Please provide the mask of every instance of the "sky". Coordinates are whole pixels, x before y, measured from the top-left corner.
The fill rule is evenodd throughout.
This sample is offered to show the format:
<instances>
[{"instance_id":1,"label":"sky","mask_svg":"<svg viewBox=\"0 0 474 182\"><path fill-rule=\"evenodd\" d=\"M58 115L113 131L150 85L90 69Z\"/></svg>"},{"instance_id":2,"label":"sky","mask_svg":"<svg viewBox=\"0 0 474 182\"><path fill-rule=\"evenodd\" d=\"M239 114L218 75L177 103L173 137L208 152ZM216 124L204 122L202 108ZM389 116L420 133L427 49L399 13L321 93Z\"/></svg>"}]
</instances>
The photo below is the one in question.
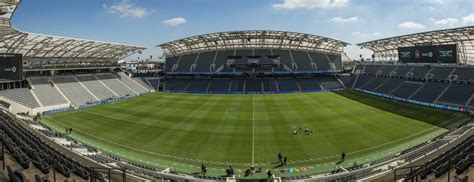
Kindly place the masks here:
<instances>
[{"instance_id":1,"label":"sky","mask_svg":"<svg viewBox=\"0 0 474 182\"><path fill-rule=\"evenodd\" d=\"M470 0L23 0L13 18L13 26L23 31L44 34L143 46L149 48L141 54L135 54L126 59L131 60L142 58L147 58L151 55L156 59L162 55L162 50L155 46L162 43L200 34L225 31L246 30L275 30L307 33L341 40L353 44L344 49L350 58L357 59L361 53L366 57L370 57L371 51L361 49L354 44L372 40L419 32L474 25L474 1Z\"/></svg>"}]
</instances>

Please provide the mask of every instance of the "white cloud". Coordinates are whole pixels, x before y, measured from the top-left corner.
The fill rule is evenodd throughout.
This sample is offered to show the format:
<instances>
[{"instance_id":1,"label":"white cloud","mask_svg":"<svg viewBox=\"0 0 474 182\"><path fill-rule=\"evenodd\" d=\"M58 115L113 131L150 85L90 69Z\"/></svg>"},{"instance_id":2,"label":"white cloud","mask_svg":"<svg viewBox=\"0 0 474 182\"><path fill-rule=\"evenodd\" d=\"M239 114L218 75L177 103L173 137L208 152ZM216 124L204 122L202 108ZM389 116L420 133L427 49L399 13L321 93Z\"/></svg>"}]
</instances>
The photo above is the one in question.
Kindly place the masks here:
<instances>
[{"instance_id":1,"label":"white cloud","mask_svg":"<svg viewBox=\"0 0 474 182\"><path fill-rule=\"evenodd\" d=\"M162 22L164 23L171 26L177 26L183 24L184 24L188 21L184 18L180 17L176 17L176 18L169 19Z\"/></svg>"},{"instance_id":2,"label":"white cloud","mask_svg":"<svg viewBox=\"0 0 474 182\"><path fill-rule=\"evenodd\" d=\"M474 23L474 13L473 13L469 14L469 15L462 18L462 22L465 24L472 23Z\"/></svg>"},{"instance_id":3,"label":"white cloud","mask_svg":"<svg viewBox=\"0 0 474 182\"><path fill-rule=\"evenodd\" d=\"M423 29L426 27L422 24L411 21L407 21L407 22L402 23L398 25L399 28L408 29Z\"/></svg>"},{"instance_id":4,"label":"white cloud","mask_svg":"<svg viewBox=\"0 0 474 182\"><path fill-rule=\"evenodd\" d=\"M444 4L445 3L444 0L428 0L428 3L435 4Z\"/></svg>"},{"instance_id":5,"label":"white cloud","mask_svg":"<svg viewBox=\"0 0 474 182\"><path fill-rule=\"evenodd\" d=\"M455 18L448 18L437 20L433 18L430 18L430 19L434 24L439 25L455 24L455 23L459 22L459 19Z\"/></svg>"},{"instance_id":6,"label":"white cloud","mask_svg":"<svg viewBox=\"0 0 474 182\"><path fill-rule=\"evenodd\" d=\"M371 35L375 36L379 36L383 35L383 34L379 32L376 32Z\"/></svg>"},{"instance_id":7,"label":"white cloud","mask_svg":"<svg viewBox=\"0 0 474 182\"><path fill-rule=\"evenodd\" d=\"M118 14L122 17L136 17L140 18L150 14L151 13L155 11L153 10L149 10L145 8L137 6L134 4L129 2L129 0L120 0L122 1L113 4L109 6L105 4L103 4L103 8L109 13Z\"/></svg>"},{"instance_id":8,"label":"white cloud","mask_svg":"<svg viewBox=\"0 0 474 182\"><path fill-rule=\"evenodd\" d=\"M362 21L362 19L361 19L358 16L346 18L338 17L334 17L329 20L337 23L352 23L360 21Z\"/></svg>"},{"instance_id":9,"label":"white cloud","mask_svg":"<svg viewBox=\"0 0 474 182\"><path fill-rule=\"evenodd\" d=\"M283 0L283 3L277 4L273 4L274 9L275 8L291 9L302 8L311 9L318 8L339 8L348 6L349 0Z\"/></svg>"},{"instance_id":10,"label":"white cloud","mask_svg":"<svg viewBox=\"0 0 474 182\"><path fill-rule=\"evenodd\" d=\"M362 38L375 37L383 35L383 34L379 32L371 33L356 32L352 32L352 35L357 37Z\"/></svg>"},{"instance_id":11,"label":"white cloud","mask_svg":"<svg viewBox=\"0 0 474 182\"><path fill-rule=\"evenodd\" d=\"M445 0L425 0L424 2L423 0L423 5L427 7L430 11L435 11L440 9L443 8L446 3Z\"/></svg>"},{"instance_id":12,"label":"white cloud","mask_svg":"<svg viewBox=\"0 0 474 182\"><path fill-rule=\"evenodd\" d=\"M352 35L360 37L367 37L371 35L368 33L356 32L352 32Z\"/></svg>"}]
</instances>

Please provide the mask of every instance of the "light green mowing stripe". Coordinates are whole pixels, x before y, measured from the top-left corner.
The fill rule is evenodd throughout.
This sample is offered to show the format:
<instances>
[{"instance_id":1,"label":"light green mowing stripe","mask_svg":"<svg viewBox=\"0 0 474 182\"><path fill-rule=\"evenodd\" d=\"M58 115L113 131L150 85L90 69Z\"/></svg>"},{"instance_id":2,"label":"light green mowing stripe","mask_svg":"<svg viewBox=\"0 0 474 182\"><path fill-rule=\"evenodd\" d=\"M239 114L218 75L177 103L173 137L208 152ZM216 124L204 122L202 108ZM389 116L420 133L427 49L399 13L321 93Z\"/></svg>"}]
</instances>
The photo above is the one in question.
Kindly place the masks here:
<instances>
[{"instance_id":1,"label":"light green mowing stripe","mask_svg":"<svg viewBox=\"0 0 474 182\"><path fill-rule=\"evenodd\" d=\"M341 166L350 167L354 162L363 163L394 154L429 140L460 124L458 121L470 117L464 114L444 111L397 102L351 91L340 93L316 93L269 95L218 95L153 93L112 104L108 104L69 112L59 113L44 117L45 124L59 131L64 131L65 126L74 128L72 137L82 142L96 147L108 153L128 160L163 169L169 167L183 173L193 174L200 171L200 165L204 162L208 167L208 176L223 176L225 168L231 164L241 177L246 168L253 164L264 170L271 169L279 176L285 176L322 173L333 170L341 152L347 153L347 159ZM280 152L288 157L289 163L286 167L296 168L295 172L288 174L279 174L280 168L273 169L272 163L278 162L276 156ZM293 134L294 128L311 128L315 131L312 135ZM252 178L264 177L266 174L258 174Z\"/></svg>"}]
</instances>

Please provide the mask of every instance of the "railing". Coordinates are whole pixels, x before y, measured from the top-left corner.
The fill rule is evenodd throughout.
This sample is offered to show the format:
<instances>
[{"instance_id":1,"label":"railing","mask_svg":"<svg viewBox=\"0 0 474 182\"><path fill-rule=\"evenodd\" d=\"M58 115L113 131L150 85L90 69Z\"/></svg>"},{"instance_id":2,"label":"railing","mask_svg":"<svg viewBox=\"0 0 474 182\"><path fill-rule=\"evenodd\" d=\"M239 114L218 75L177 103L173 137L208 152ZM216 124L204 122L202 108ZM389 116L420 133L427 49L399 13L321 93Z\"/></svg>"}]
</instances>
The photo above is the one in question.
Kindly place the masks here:
<instances>
[{"instance_id":1,"label":"railing","mask_svg":"<svg viewBox=\"0 0 474 182\"><path fill-rule=\"evenodd\" d=\"M273 91L269 92L265 91L261 92L215 92L207 91L209 92L203 91L191 91L171 90L163 90L163 92L172 93L186 93L205 94L281 94L298 93L302 93L321 92L332 92L343 91L346 89L344 88L337 88L333 89L329 89L311 90L306 90L298 91L300 90L290 91Z\"/></svg>"},{"instance_id":2,"label":"railing","mask_svg":"<svg viewBox=\"0 0 474 182\"><path fill-rule=\"evenodd\" d=\"M357 88L355 88L355 90L373 95L374 95L395 100L399 101L406 102L419 105L431 107L441 109L460 112L465 112L472 113L472 111L467 107L463 107L455 106L440 104L426 102L409 99L399 97L387 94L375 92Z\"/></svg>"},{"instance_id":3,"label":"railing","mask_svg":"<svg viewBox=\"0 0 474 182\"><path fill-rule=\"evenodd\" d=\"M103 104L106 104L118 102L122 100L137 96L142 95L147 93L140 93L138 94L134 94L126 96L112 98L100 101L90 103L82 105L76 108L72 107L71 107L56 109L51 110L42 112L42 115L47 115L56 113L61 112L69 111L79 109L86 108Z\"/></svg>"}]
</instances>

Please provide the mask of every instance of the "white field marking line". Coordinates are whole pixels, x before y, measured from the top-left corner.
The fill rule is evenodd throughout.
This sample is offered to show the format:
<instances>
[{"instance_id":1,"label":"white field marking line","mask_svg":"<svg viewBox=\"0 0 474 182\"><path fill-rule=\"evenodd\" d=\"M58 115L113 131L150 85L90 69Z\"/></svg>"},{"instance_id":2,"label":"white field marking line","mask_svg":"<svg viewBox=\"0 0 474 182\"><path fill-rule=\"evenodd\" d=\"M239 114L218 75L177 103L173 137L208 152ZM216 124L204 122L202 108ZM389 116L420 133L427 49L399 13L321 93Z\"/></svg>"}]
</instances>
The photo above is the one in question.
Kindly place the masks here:
<instances>
[{"instance_id":1,"label":"white field marking line","mask_svg":"<svg viewBox=\"0 0 474 182\"><path fill-rule=\"evenodd\" d=\"M252 122L253 120L252 125L252 166L254 163L254 155L255 151L254 149L255 143L255 110L254 97L252 94Z\"/></svg>"},{"instance_id":2,"label":"white field marking line","mask_svg":"<svg viewBox=\"0 0 474 182\"><path fill-rule=\"evenodd\" d=\"M79 131L77 132L83 133L94 138L110 143L130 149L150 154L155 155L171 158L186 160L197 162L201 162L204 160L194 159L170 155L158 153L140 149L132 147L118 143L105 139L96 136L80 130L78 129L74 129L74 131ZM316 158L306 159L302 161L299 161L295 162L291 161L288 163L293 164L297 164L298 162L311 161L315 161L330 158L334 158L340 156L338 155L331 155L333 156L328 156ZM352 154L357 153L368 150L369 149L375 148L388 144L388 143L387 143L380 145L361 150L348 153L348 154ZM48 118L51 120L64 127L66 127L65 125L51 118ZM218 164L226 164L226 162L222 162L208 161L207 162ZM423 132L425 131L421 131L410 136L412 136ZM391 142L388 142L390 143L396 142L397 141L402 139L398 139ZM237 164L248 164L246 163L234 163Z\"/></svg>"},{"instance_id":3,"label":"white field marking line","mask_svg":"<svg viewBox=\"0 0 474 182\"><path fill-rule=\"evenodd\" d=\"M419 134L424 133L430 130L436 129L437 128L441 128L435 125L431 127L421 131L405 137L394 140L378 145L367 148L360 150L347 153L348 154L353 154L362 152L376 148L383 146L400 141L405 139L408 138L415 136ZM451 119L447 121L443 122L443 124L446 123L453 121L460 118L462 116L458 116L456 117ZM325 157L319 157L321 158L306 159L309 160L317 160L323 158L327 158ZM313 100L309 97L305 95L311 102L315 103L316 101ZM334 157L332 156L327 156L330 157ZM335 156L337 156L336 154Z\"/></svg>"},{"instance_id":4,"label":"white field marking line","mask_svg":"<svg viewBox=\"0 0 474 182\"><path fill-rule=\"evenodd\" d=\"M249 121L253 120L257 121L261 120L259 121L266 121L271 119L273 117L269 117L266 119L254 119L256 118L249 119L241 118L234 116L230 114L229 115L229 111L233 111L234 108L228 108L225 112L225 116L229 118L238 120Z\"/></svg>"},{"instance_id":5,"label":"white field marking line","mask_svg":"<svg viewBox=\"0 0 474 182\"><path fill-rule=\"evenodd\" d=\"M151 109L158 109L163 107L164 105L164 103L159 104L157 107L154 107L144 108L140 110L130 114L126 115L122 117L117 118L120 120L121 120L126 118L137 114L140 113L147 111Z\"/></svg>"},{"instance_id":6,"label":"white field marking line","mask_svg":"<svg viewBox=\"0 0 474 182\"><path fill-rule=\"evenodd\" d=\"M181 159L193 161L197 162L201 162L204 160L194 159L193 159L182 157L158 153L140 149L132 147L118 143L105 139L96 136L80 130L76 129L74 129L74 131L78 131L85 134L97 139L114 144L120 146L134 150L154 155L173 158L177 159ZM402 138L397 139L390 142L379 145L364 149L347 153L348 154L353 154L369 150L375 148L376 148L389 144L411 137L418 134L423 133L429 130L436 128L438 126L434 126L432 127L427 129ZM315 161L323 159L332 158L338 157L340 155L331 155L333 156L328 156L316 158L306 159L303 161ZM65 125L51 118L48 118L51 120L55 122L64 127L66 127ZM227 162L221 162L207 161L209 162L219 164L224 164ZM457 119L461 117L460 116L451 119L447 122L449 122ZM288 163L292 164L296 164L299 162L291 162L291 161ZM234 163L237 164L248 164L246 163Z\"/></svg>"},{"instance_id":7,"label":"white field marking line","mask_svg":"<svg viewBox=\"0 0 474 182\"><path fill-rule=\"evenodd\" d=\"M130 116L132 116L139 113L144 112L149 110L149 108L145 108L139 111L134 112L124 116L116 118L115 117L111 117L106 115L97 114L97 113L91 112L84 110L80 112L82 112L98 116L107 118L115 120L125 121L124 119ZM152 109L158 109L163 107L164 106L164 102L157 107Z\"/></svg>"},{"instance_id":8,"label":"white field marking line","mask_svg":"<svg viewBox=\"0 0 474 182\"><path fill-rule=\"evenodd\" d=\"M105 139L99 137L89 133L82 131L78 129L74 129L74 130L92 137L109 143L113 144L130 149L154 155L159 155L159 156L175 158L180 159L188 159L188 158L176 156L164 154L153 152L136 148L132 147L122 144ZM48 118L51 120L64 127L66 127L65 125L51 118ZM194 161L200 162L200 160L192 159L189 160Z\"/></svg>"}]
</instances>

